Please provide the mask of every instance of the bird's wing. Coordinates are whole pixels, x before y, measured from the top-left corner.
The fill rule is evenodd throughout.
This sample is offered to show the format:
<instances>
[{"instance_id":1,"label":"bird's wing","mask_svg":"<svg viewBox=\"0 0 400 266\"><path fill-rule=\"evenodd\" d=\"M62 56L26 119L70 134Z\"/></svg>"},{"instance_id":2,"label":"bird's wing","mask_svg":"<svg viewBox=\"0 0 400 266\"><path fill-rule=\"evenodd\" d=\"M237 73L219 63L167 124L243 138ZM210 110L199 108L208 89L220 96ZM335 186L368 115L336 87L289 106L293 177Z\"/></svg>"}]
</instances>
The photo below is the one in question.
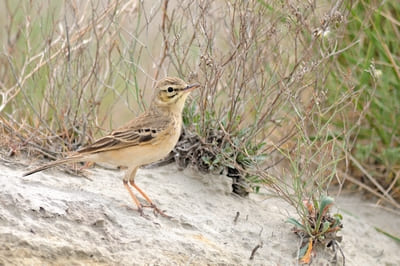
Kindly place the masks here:
<instances>
[{"instance_id":1,"label":"bird's wing","mask_svg":"<svg viewBox=\"0 0 400 266\"><path fill-rule=\"evenodd\" d=\"M95 153L99 152L119 149L133 146L137 146L145 144L150 144L156 140L158 136L170 127L173 120L169 117L154 113L146 113L131 121L124 126L114 131L110 134L79 150L78 153Z\"/></svg>"}]
</instances>

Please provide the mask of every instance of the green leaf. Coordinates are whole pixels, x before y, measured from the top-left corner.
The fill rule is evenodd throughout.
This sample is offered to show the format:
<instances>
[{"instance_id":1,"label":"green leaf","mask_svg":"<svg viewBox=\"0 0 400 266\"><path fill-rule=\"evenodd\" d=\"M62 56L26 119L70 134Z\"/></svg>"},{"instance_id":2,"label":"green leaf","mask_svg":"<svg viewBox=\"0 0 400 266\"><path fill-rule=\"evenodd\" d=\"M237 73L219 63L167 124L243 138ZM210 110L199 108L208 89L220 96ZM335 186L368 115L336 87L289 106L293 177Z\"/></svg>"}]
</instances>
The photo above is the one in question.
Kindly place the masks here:
<instances>
[{"instance_id":1,"label":"green leaf","mask_svg":"<svg viewBox=\"0 0 400 266\"><path fill-rule=\"evenodd\" d=\"M334 199L328 196L323 196L320 201L319 206L319 212L317 220L315 227L316 232L319 232L319 230L322 218L326 213L332 205L334 201Z\"/></svg>"},{"instance_id":2,"label":"green leaf","mask_svg":"<svg viewBox=\"0 0 400 266\"><path fill-rule=\"evenodd\" d=\"M300 223L295 219L291 217L287 219L286 222L289 223L290 223L294 225L298 228L303 230L306 231L306 228Z\"/></svg>"},{"instance_id":3,"label":"green leaf","mask_svg":"<svg viewBox=\"0 0 400 266\"><path fill-rule=\"evenodd\" d=\"M343 218L343 216L341 214L337 213L333 215L334 218L338 220L342 220Z\"/></svg>"},{"instance_id":4,"label":"green leaf","mask_svg":"<svg viewBox=\"0 0 400 266\"><path fill-rule=\"evenodd\" d=\"M331 197L327 196L323 196L320 201L319 211L319 215L322 216L326 213L333 204L334 203L334 199Z\"/></svg>"},{"instance_id":5,"label":"green leaf","mask_svg":"<svg viewBox=\"0 0 400 266\"><path fill-rule=\"evenodd\" d=\"M299 259L303 257L304 257L304 256L306 253L308 249L309 244L308 243L302 247L299 252L299 257L298 257Z\"/></svg>"},{"instance_id":6,"label":"green leaf","mask_svg":"<svg viewBox=\"0 0 400 266\"><path fill-rule=\"evenodd\" d=\"M326 231L330 229L330 225L331 225L329 221L327 221L323 223L323 226L320 234L323 235Z\"/></svg>"},{"instance_id":7,"label":"green leaf","mask_svg":"<svg viewBox=\"0 0 400 266\"><path fill-rule=\"evenodd\" d=\"M396 236L393 235L377 227L374 227L377 232L381 233L394 240L398 243L400 243L400 237Z\"/></svg>"}]
</instances>

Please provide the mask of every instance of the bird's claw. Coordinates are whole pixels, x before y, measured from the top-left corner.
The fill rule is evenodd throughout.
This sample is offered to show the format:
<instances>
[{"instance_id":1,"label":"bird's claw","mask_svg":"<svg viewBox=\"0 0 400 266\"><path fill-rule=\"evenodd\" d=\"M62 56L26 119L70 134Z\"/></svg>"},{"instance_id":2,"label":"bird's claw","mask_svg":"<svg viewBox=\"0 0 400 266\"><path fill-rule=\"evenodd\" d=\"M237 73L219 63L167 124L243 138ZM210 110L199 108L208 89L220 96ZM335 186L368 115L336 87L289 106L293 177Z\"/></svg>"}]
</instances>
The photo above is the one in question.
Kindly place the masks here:
<instances>
[{"instance_id":1,"label":"bird's claw","mask_svg":"<svg viewBox=\"0 0 400 266\"><path fill-rule=\"evenodd\" d=\"M161 210L154 204L150 204L148 205L143 205L143 207L150 208L154 209L153 210L154 215L157 216L157 214L159 214L164 217L169 219L173 218L173 217L166 214L165 213L165 212Z\"/></svg>"}]
</instances>

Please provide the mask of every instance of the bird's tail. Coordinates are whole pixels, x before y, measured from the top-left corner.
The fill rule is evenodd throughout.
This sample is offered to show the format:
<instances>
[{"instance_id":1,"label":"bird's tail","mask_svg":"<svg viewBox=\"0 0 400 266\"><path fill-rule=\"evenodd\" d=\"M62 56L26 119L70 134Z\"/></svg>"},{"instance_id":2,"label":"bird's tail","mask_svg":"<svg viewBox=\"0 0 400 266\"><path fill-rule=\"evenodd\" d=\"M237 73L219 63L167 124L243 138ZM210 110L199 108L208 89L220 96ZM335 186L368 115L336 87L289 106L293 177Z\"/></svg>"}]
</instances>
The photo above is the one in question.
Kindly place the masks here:
<instances>
[{"instance_id":1,"label":"bird's tail","mask_svg":"<svg viewBox=\"0 0 400 266\"><path fill-rule=\"evenodd\" d=\"M63 159L57 160L53 162L51 162L36 168L24 173L23 172L23 176L27 176L35 173L41 171L45 170L52 167L66 163L68 163L80 161L82 160L82 156L80 155L76 155Z\"/></svg>"}]
</instances>

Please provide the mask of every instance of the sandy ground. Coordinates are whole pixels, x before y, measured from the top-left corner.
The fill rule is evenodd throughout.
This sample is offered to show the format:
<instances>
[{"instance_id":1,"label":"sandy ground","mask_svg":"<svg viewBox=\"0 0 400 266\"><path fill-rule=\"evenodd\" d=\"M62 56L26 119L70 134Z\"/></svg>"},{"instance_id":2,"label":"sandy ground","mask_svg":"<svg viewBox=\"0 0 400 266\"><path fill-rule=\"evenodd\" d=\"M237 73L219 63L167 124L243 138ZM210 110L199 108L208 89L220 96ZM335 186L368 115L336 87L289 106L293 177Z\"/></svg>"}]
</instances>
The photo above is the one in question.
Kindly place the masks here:
<instances>
[{"instance_id":1,"label":"sandy ground","mask_svg":"<svg viewBox=\"0 0 400 266\"><path fill-rule=\"evenodd\" d=\"M145 209L147 219L139 215L122 184L123 172L96 168L88 170L93 181L64 174L56 170L51 170L26 177L20 177L26 167L13 163L8 163L3 160L0 164L0 265L167 265L295 265L299 239L291 231L291 225L284 223L288 216L295 216L293 209L280 199L265 195L252 195L245 200L230 193L230 179L223 176L201 175L192 170L178 171L174 165L153 169L138 170L137 182L161 208L175 218L170 220L153 214L150 209ZM344 216L343 240L341 246L346 257L346 265L400 265L400 245L375 230L374 225L398 233L400 220L395 214L374 207L350 195L338 200ZM313 265L330 265L333 254L330 250L319 250L313 259ZM249 258L253 249L262 242L262 247L257 250L252 261ZM386 221L394 222L388 227L378 223ZM240 217L234 221L238 212Z\"/></svg>"}]
</instances>

